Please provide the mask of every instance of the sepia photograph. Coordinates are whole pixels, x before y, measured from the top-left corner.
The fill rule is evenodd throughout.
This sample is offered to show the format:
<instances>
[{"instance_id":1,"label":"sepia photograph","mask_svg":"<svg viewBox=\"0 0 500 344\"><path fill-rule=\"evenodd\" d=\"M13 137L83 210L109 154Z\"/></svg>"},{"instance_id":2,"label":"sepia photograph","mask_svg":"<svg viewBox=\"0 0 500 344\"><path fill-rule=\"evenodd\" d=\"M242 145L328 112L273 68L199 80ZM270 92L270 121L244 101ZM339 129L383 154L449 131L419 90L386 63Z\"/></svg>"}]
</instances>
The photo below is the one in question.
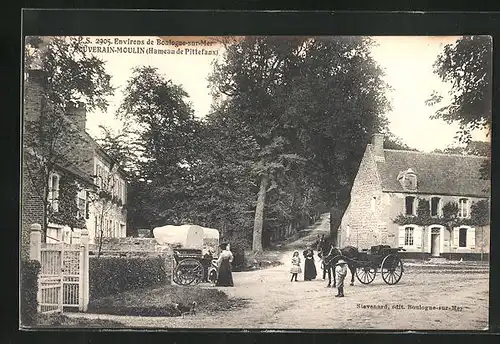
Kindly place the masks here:
<instances>
[{"instance_id":1,"label":"sepia photograph","mask_svg":"<svg viewBox=\"0 0 500 344\"><path fill-rule=\"evenodd\" d=\"M169 330L173 329L336 330L485 330L489 328L492 77L493 42L491 36L24 36L23 57L20 247L20 329L62 329Z\"/></svg>"}]
</instances>

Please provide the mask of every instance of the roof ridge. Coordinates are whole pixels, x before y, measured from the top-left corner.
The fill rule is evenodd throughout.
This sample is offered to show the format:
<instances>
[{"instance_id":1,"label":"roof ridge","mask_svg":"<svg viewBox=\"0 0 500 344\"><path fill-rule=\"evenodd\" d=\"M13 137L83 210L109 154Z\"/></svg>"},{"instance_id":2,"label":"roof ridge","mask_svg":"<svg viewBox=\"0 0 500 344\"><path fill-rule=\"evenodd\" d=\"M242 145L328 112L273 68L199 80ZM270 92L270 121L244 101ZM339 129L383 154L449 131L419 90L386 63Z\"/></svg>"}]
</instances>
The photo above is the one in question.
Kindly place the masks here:
<instances>
[{"instance_id":1,"label":"roof ridge","mask_svg":"<svg viewBox=\"0 0 500 344\"><path fill-rule=\"evenodd\" d=\"M425 155L449 156L462 157L478 158L482 159L486 159L489 157L487 156L474 155L466 154L454 154L444 153L428 152L414 151L410 150L406 150L388 149L384 148L384 151L390 151L401 152L418 154Z\"/></svg>"}]
</instances>

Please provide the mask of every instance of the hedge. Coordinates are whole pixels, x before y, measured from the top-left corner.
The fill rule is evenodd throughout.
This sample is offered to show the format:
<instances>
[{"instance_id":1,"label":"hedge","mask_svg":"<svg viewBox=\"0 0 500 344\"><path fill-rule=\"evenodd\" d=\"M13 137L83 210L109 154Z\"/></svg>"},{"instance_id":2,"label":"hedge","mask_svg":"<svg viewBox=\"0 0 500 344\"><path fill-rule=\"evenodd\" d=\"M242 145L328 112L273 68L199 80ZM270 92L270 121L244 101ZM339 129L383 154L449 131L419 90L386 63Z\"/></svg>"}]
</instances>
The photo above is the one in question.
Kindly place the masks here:
<instances>
[{"instance_id":1,"label":"hedge","mask_svg":"<svg viewBox=\"0 0 500 344\"><path fill-rule=\"evenodd\" d=\"M140 288L161 286L166 284L169 279L165 258L159 257L146 257L142 258L132 257L104 257L91 257L89 261L89 294L90 299L94 299L123 292Z\"/></svg>"},{"instance_id":2,"label":"hedge","mask_svg":"<svg viewBox=\"0 0 500 344\"><path fill-rule=\"evenodd\" d=\"M21 321L22 325L31 325L35 324L37 315L37 308L38 304L37 300L38 286L38 277L41 267L40 263L35 260L23 260L21 263L21 279L20 284L21 296L20 305Z\"/></svg>"}]
</instances>

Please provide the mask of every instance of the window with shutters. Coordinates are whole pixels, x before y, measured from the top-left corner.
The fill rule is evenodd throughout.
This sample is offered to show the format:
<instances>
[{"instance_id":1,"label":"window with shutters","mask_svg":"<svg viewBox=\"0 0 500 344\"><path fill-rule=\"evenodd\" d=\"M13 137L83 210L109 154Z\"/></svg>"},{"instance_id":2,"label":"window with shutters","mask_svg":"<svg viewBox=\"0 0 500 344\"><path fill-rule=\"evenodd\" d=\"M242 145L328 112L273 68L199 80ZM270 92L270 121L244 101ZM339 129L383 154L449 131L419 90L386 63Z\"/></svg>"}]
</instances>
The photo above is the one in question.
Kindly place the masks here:
<instances>
[{"instance_id":1,"label":"window with shutters","mask_svg":"<svg viewBox=\"0 0 500 344\"><path fill-rule=\"evenodd\" d=\"M58 212L59 211L58 207L59 195L59 187L60 177L58 174L54 173L50 175L49 180L48 191L49 189L48 196L48 200L49 204L54 212Z\"/></svg>"},{"instance_id":2,"label":"window with shutters","mask_svg":"<svg viewBox=\"0 0 500 344\"><path fill-rule=\"evenodd\" d=\"M465 198L461 198L460 200L459 198L459 217L462 218L468 218L469 216L469 200Z\"/></svg>"},{"instance_id":3,"label":"window with shutters","mask_svg":"<svg viewBox=\"0 0 500 344\"><path fill-rule=\"evenodd\" d=\"M431 210L430 208L431 216L435 217L440 216L441 216L441 198L437 197L432 197L431 200L430 204Z\"/></svg>"},{"instance_id":4,"label":"window with shutters","mask_svg":"<svg viewBox=\"0 0 500 344\"><path fill-rule=\"evenodd\" d=\"M475 249L475 228L468 226L461 226L459 227L455 227L453 231L453 247L459 249Z\"/></svg>"},{"instance_id":5,"label":"window with shutters","mask_svg":"<svg viewBox=\"0 0 500 344\"><path fill-rule=\"evenodd\" d=\"M405 234L404 245L407 246L413 246L414 242L414 228L412 227L406 227L405 230Z\"/></svg>"},{"instance_id":6,"label":"window with shutters","mask_svg":"<svg viewBox=\"0 0 500 344\"><path fill-rule=\"evenodd\" d=\"M83 190L78 191L76 200L78 209L77 214L77 218L84 219L86 218L87 200L86 190L82 189Z\"/></svg>"},{"instance_id":7,"label":"window with shutters","mask_svg":"<svg viewBox=\"0 0 500 344\"><path fill-rule=\"evenodd\" d=\"M405 215L414 216L416 213L416 198L413 196L406 196L405 199Z\"/></svg>"},{"instance_id":8,"label":"window with shutters","mask_svg":"<svg viewBox=\"0 0 500 344\"><path fill-rule=\"evenodd\" d=\"M459 247L467 247L467 228L459 228Z\"/></svg>"},{"instance_id":9,"label":"window with shutters","mask_svg":"<svg viewBox=\"0 0 500 344\"><path fill-rule=\"evenodd\" d=\"M101 166L98 164L96 164L96 180L95 182L98 187L102 187L102 175Z\"/></svg>"},{"instance_id":10,"label":"window with shutters","mask_svg":"<svg viewBox=\"0 0 500 344\"><path fill-rule=\"evenodd\" d=\"M404 247L405 249L416 250L420 250L422 247L422 227L414 224L407 224L409 225L400 226L399 228L398 243L399 247Z\"/></svg>"}]
</instances>

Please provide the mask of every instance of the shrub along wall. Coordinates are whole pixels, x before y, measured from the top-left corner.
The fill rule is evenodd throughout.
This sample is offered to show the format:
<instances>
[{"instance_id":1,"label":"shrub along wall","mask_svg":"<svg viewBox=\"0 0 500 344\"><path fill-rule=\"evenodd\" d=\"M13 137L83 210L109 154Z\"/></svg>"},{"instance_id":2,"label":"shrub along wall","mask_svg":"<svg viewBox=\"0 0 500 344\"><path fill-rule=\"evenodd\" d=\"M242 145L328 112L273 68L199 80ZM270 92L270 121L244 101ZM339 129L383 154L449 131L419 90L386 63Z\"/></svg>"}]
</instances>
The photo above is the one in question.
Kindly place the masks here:
<instances>
[{"instance_id":1,"label":"shrub along wall","mask_svg":"<svg viewBox=\"0 0 500 344\"><path fill-rule=\"evenodd\" d=\"M171 275L171 260L160 255L155 257L145 257L141 258L137 257L91 257L89 261L89 296L91 300L102 297L140 288L161 286L169 283Z\"/></svg>"},{"instance_id":2,"label":"shrub along wall","mask_svg":"<svg viewBox=\"0 0 500 344\"><path fill-rule=\"evenodd\" d=\"M35 324L37 313L37 307L38 277L41 267L39 262L35 260L23 260L21 263L21 283L20 287L21 293L20 307L21 319L21 324L29 326Z\"/></svg>"}]
</instances>

